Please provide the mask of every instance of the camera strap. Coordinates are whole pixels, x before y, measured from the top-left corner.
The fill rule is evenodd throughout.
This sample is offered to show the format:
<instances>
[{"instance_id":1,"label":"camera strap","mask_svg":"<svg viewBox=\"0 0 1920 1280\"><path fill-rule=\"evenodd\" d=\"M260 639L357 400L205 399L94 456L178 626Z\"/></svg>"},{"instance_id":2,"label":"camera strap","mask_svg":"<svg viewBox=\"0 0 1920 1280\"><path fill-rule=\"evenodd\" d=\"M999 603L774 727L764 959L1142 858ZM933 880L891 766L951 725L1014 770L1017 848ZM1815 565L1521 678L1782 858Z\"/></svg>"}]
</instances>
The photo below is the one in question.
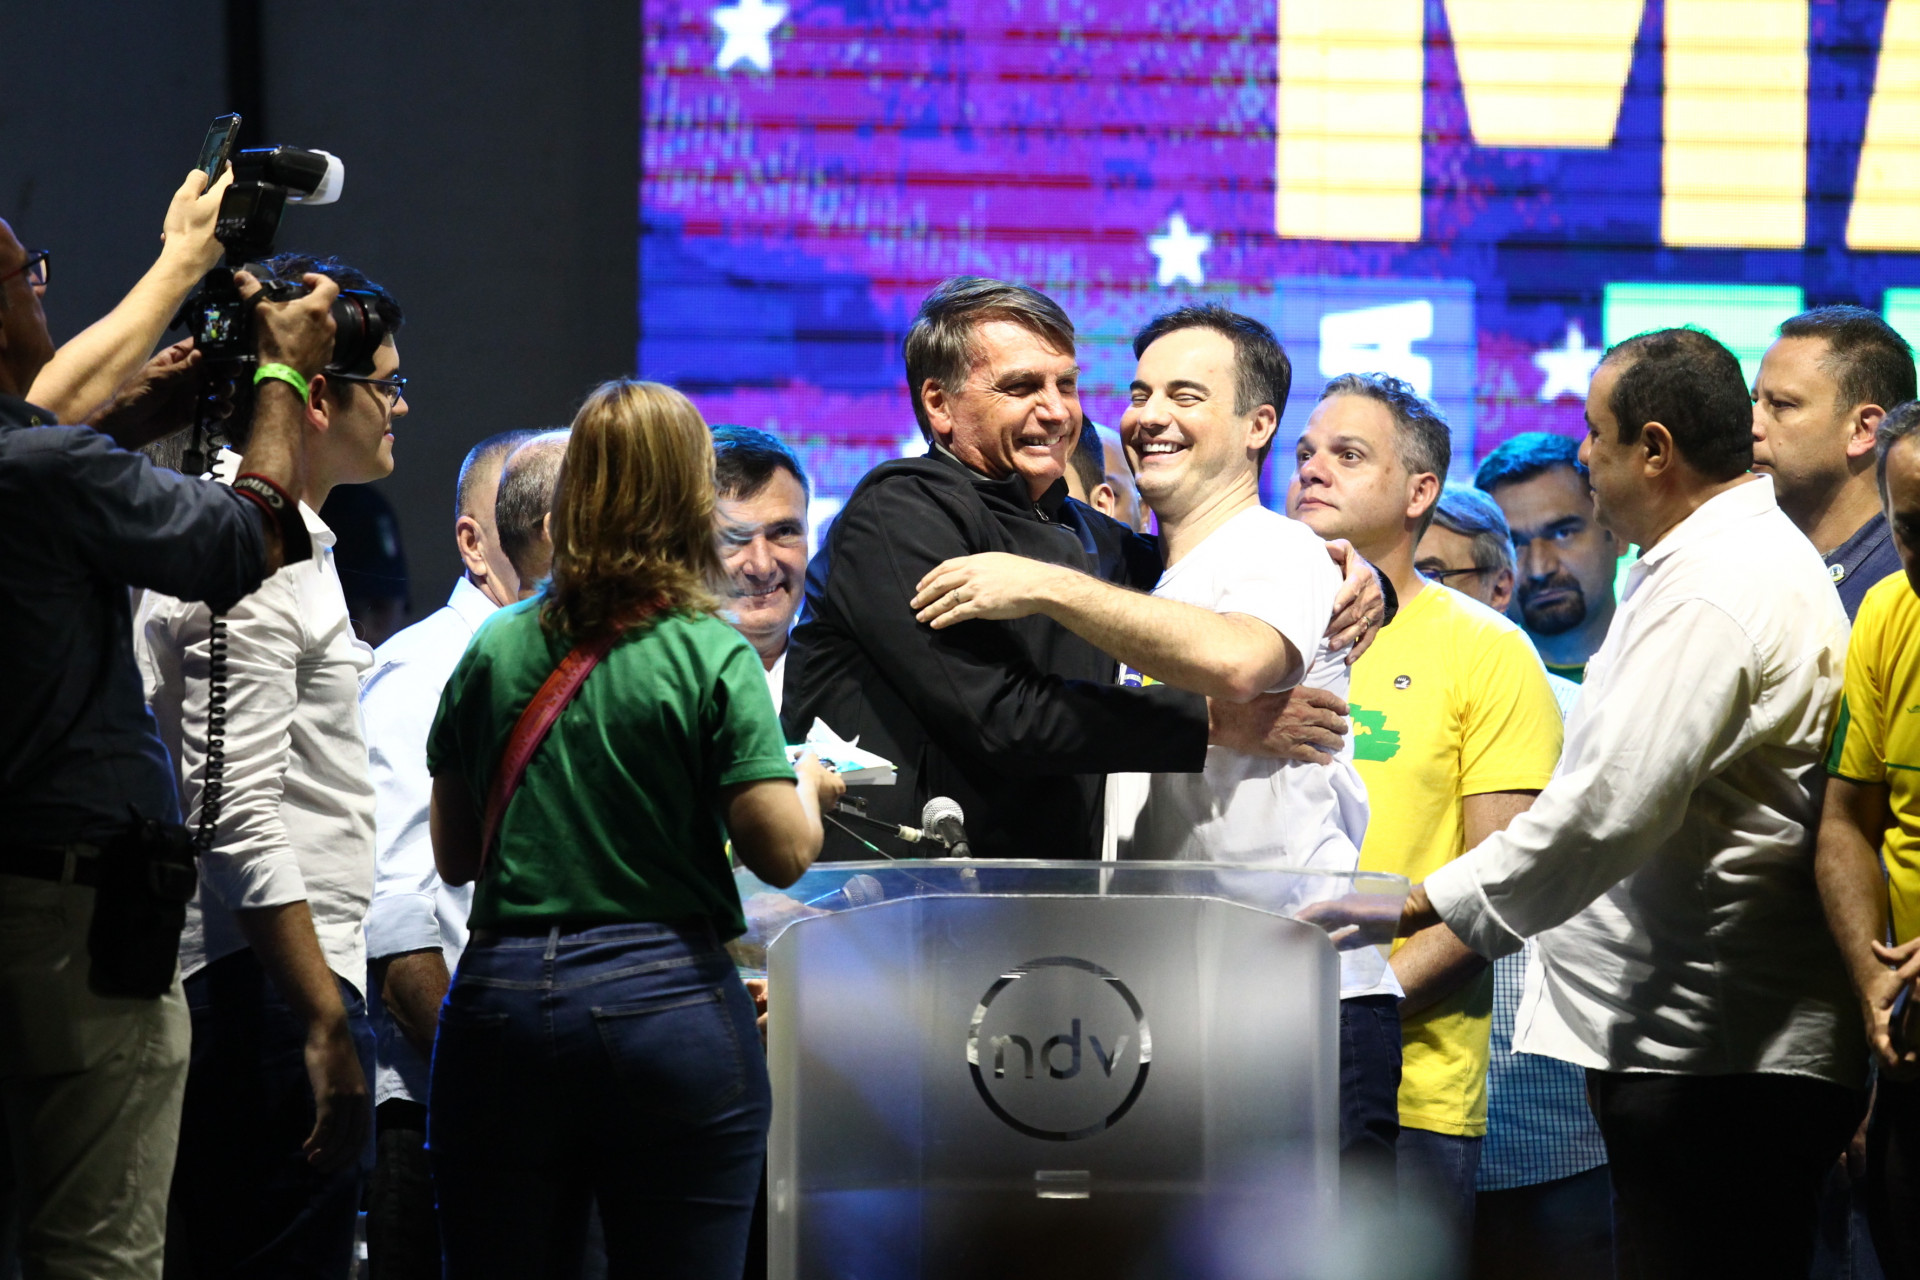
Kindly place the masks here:
<instances>
[{"instance_id":1,"label":"camera strap","mask_svg":"<svg viewBox=\"0 0 1920 1280\"><path fill-rule=\"evenodd\" d=\"M645 620L660 608L661 601L649 602L632 622L574 646L546 679L519 716L491 780L485 804L478 879L483 876L508 805L520 785L531 760L555 723L595 668L627 630Z\"/></svg>"},{"instance_id":2,"label":"camera strap","mask_svg":"<svg viewBox=\"0 0 1920 1280\"><path fill-rule=\"evenodd\" d=\"M233 491L254 504L273 521L281 537L282 567L313 558L311 539L297 503L284 489L263 475L249 471L236 477L231 485Z\"/></svg>"}]
</instances>

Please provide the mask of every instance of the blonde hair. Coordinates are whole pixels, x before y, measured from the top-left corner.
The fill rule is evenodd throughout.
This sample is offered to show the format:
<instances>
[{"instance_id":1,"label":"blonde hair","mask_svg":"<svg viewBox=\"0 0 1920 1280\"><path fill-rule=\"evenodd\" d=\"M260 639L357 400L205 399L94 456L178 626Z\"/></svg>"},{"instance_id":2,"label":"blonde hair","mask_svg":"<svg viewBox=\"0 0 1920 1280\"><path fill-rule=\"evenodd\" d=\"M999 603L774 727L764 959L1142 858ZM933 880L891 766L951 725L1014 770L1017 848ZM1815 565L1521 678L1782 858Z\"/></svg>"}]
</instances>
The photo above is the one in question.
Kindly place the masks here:
<instances>
[{"instance_id":1,"label":"blonde hair","mask_svg":"<svg viewBox=\"0 0 1920 1280\"><path fill-rule=\"evenodd\" d=\"M552 505L552 573L540 614L547 630L579 641L635 622L653 601L666 610L712 611L719 605L714 588L724 577L714 536L714 456L710 432L698 410L679 391L659 383L617 378L593 390L574 419Z\"/></svg>"}]
</instances>

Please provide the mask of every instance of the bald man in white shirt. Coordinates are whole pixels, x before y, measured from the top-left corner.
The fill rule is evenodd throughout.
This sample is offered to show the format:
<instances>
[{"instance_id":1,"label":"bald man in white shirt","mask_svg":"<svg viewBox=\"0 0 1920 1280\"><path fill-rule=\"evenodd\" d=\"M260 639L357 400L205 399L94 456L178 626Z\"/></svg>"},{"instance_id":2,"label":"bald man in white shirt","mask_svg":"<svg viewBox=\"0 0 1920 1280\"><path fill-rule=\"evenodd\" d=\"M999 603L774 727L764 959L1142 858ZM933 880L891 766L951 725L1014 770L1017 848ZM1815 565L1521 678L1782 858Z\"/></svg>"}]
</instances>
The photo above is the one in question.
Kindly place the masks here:
<instances>
[{"instance_id":1,"label":"bald man in white shirt","mask_svg":"<svg viewBox=\"0 0 1920 1280\"><path fill-rule=\"evenodd\" d=\"M1824 780L1821 765L1840 694L1848 624L1820 557L1777 506L1770 478L1751 475L1750 409L1738 360L1706 333L1669 329L1632 338L1610 350L1591 383L1584 448L1600 519L1619 537L1644 548L1570 721L1560 768L1527 814L1414 889L1399 926L1404 935L1441 920L1482 956L1504 956L1537 934L1542 975L1518 1013L1515 1048L1581 1064L1611 1159L1622 1275L1805 1277L1812 1254L1818 1188L1864 1111L1865 1048L1842 961L1822 918L1811 858Z\"/></svg>"},{"instance_id":2,"label":"bald man in white shirt","mask_svg":"<svg viewBox=\"0 0 1920 1280\"><path fill-rule=\"evenodd\" d=\"M497 609L521 598L521 576L502 546L495 501L507 457L536 433L512 430L486 438L469 451L458 474L454 534L464 569L444 607L393 636L378 649L359 695L376 801L376 876L366 923L369 980L368 1007L376 1037L375 1106L376 1154L367 1214L367 1249L384 1278L438 1277L441 1259L426 1152L427 1070L440 1002L465 941L472 889L446 887L434 868L426 814L432 781L426 772L425 741L442 689L473 633Z\"/></svg>"}]
</instances>

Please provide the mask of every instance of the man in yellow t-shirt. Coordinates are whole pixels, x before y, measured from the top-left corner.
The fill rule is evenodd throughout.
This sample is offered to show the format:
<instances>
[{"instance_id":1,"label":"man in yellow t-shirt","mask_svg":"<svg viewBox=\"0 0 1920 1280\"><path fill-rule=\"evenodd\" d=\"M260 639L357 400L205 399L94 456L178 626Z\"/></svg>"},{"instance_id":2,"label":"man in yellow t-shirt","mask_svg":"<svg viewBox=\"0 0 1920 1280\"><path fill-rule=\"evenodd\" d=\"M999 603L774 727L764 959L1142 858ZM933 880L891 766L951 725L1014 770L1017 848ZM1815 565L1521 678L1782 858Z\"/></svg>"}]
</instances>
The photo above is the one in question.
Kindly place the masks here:
<instances>
[{"instance_id":1,"label":"man in yellow t-shirt","mask_svg":"<svg viewBox=\"0 0 1920 1280\"><path fill-rule=\"evenodd\" d=\"M1361 868L1402 874L1417 882L1523 813L1555 770L1561 745L1562 721L1541 660L1519 626L1473 599L1430 582L1414 569L1415 551L1439 497L1450 454L1448 428L1436 409L1404 383L1382 375L1345 375L1330 382L1299 443L1289 511L1325 538L1345 538L1392 580L1402 607L1353 670L1350 698L1357 767L1368 789L1371 817L1361 854ZM1487 963L1444 932L1427 930L1402 944L1392 963L1403 988L1399 1163L1402 1184L1439 1202L1462 1248L1470 1234L1479 1145L1486 1128L1486 1080L1493 981Z\"/></svg>"},{"instance_id":2,"label":"man in yellow t-shirt","mask_svg":"<svg viewBox=\"0 0 1920 1280\"><path fill-rule=\"evenodd\" d=\"M1920 407L1910 402L1890 412L1878 430L1880 488L1904 573L1888 576L1867 591L1856 617L1848 649L1843 701L1826 764L1829 776L1816 854L1816 875L1826 915L1848 965L1880 1074L1868 1128L1866 1198L1875 1247L1888 1275L1920 1275L1920 594ZM1902 1018L1896 1011L1902 996L1917 1010Z\"/></svg>"}]
</instances>

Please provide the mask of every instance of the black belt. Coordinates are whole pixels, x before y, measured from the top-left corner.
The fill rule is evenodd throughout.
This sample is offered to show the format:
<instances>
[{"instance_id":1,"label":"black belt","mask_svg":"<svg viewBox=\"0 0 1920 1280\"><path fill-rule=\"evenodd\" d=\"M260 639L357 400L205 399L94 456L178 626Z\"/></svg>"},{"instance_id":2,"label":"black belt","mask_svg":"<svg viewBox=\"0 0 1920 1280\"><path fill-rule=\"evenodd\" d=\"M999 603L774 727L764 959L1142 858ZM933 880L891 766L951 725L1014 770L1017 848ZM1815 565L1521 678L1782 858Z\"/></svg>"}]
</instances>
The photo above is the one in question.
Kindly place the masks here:
<instances>
[{"instance_id":1,"label":"black belt","mask_svg":"<svg viewBox=\"0 0 1920 1280\"><path fill-rule=\"evenodd\" d=\"M97 847L90 845L76 844L63 846L14 846L0 845L0 874L11 875L63 883L69 881L83 887L95 888L99 885L101 862Z\"/></svg>"}]
</instances>

